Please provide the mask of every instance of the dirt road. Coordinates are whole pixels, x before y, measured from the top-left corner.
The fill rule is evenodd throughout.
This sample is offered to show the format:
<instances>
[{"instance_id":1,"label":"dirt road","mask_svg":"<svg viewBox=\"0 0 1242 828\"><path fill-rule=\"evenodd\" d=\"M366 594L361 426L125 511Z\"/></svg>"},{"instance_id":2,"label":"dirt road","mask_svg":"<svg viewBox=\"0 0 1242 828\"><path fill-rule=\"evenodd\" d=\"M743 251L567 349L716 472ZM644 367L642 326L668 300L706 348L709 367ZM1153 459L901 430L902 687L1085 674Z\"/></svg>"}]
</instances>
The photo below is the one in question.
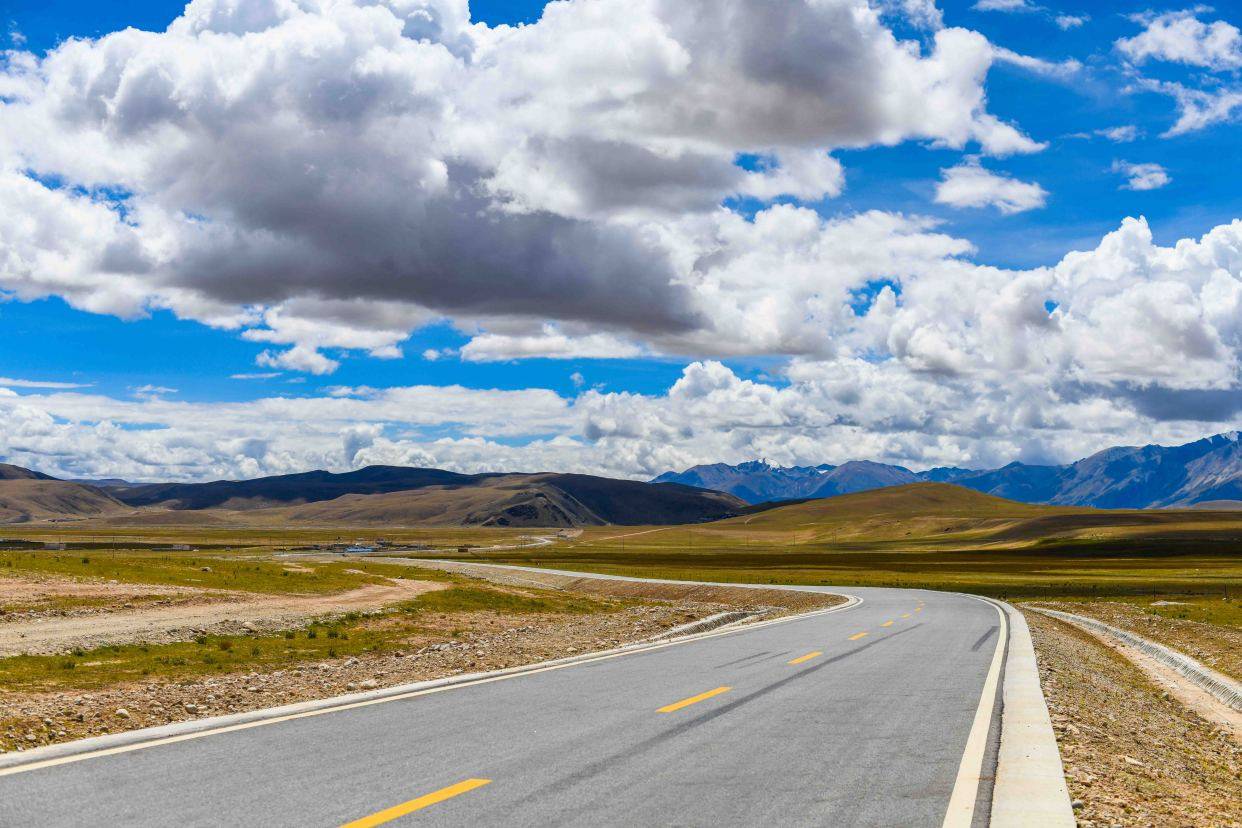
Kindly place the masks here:
<instances>
[{"instance_id":1,"label":"dirt road","mask_svg":"<svg viewBox=\"0 0 1242 828\"><path fill-rule=\"evenodd\" d=\"M385 584L370 585L335 595L291 596L257 596L239 593L235 601L200 605L155 607L84 617L54 618L0 625L0 657L21 654L43 654L64 652L79 646L86 649L113 644L144 642L165 642L192 638L199 631L222 627L273 629L295 623L304 618L332 613L375 608L385 604L409 599L422 593L445 588L449 584L426 581L396 580Z\"/></svg>"}]
</instances>

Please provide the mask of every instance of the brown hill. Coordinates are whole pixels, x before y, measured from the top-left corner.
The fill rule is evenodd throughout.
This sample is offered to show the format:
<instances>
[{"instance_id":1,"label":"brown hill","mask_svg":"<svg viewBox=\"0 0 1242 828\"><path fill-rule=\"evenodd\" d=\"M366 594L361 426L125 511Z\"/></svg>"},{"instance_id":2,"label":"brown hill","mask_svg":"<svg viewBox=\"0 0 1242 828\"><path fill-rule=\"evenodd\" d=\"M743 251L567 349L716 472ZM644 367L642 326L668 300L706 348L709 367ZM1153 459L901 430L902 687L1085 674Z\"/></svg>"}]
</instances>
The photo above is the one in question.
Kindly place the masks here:
<instances>
[{"instance_id":1,"label":"brown hill","mask_svg":"<svg viewBox=\"0 0 1242 828\"><path fill-rule=\"evenodd\" d=\"M0 523L16 523L40 520L75 518L102 517L133 511L102 490L92 486L52 479L0 477Z\"/></svg>"},{"instance_id":2,"label":"brown hill","mask_svg":"<svg viewBox=\"0 0 1242 828\"><path fill-rule=\"evenodd\" d=\"M747 507L739 500L729 495L676 485L659 485L578 475L544 474L499 475L467 485L427 486L415 490L376 494L350 494L331 500L286 507L254 510L234 515L253 523L332 524L408 526L413 525L460 525L532 527L572 527L609 524L632 525L658 523L698 522L736 515Z\"/></svg>"}]
</instances>

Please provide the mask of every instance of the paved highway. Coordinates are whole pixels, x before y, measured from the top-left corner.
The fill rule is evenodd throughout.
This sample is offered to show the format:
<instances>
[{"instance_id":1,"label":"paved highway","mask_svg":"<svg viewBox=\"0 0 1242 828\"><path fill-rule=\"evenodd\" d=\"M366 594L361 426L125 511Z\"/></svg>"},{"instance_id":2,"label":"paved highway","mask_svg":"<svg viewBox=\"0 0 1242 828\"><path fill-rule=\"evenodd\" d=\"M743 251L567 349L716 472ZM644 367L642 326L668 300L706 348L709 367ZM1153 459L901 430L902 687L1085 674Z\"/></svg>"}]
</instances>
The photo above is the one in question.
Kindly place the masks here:
<instances>
[{"instance_id":1,"label":"paved highway","mask_svg":"<svg viewBox=\"0 0 1242 828\"><path fill-rule=\"evenodd\" d=\"M339 825L742 825L927 826L986 823L998 704L993 705L1002 621L994 605L964 596L920 590L847 589L864 601L846 609L747 628L654 649L134 749L0 775L0 826L200 825L330 826Z\"/></svg>"}]
</instances>

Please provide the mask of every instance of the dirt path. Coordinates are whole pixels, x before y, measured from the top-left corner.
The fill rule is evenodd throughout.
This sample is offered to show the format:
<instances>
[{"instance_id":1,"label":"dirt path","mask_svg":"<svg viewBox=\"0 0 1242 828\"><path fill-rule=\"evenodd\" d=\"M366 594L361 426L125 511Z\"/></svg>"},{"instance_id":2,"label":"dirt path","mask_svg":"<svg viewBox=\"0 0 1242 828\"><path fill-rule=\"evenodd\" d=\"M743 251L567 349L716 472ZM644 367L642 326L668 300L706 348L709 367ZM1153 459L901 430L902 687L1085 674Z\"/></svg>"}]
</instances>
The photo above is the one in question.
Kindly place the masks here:
<instances>
[{"instance_id":1,"label":"dirt path","mask_svg":"<svg viewBox=\"0 0 1242 828\"><path fill-rule=\"evenodd\" d=\"M385 604L409 599L422 593L445 588L448 584L428 581L397 580L386 584L370 585L335 595L291 596L253 596L248 594L228 603L150 608L77 618L55 618L0 626L0 657L22 654L43 654L64 652L79 646L86 649L113 644L186 640L198 632L223 625L259 629L275 629L306 618L330 613L374 608Z\"/></svg>"}]
</instances>

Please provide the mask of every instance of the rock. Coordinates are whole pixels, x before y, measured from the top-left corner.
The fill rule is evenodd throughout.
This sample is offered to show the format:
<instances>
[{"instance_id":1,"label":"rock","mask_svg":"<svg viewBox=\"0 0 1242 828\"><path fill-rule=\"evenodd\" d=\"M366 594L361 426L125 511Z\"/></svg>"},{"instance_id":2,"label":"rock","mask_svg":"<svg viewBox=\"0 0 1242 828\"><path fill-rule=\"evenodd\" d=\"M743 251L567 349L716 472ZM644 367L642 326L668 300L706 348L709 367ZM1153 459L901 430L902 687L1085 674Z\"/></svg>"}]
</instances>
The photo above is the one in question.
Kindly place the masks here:
<instances>
[{"instance_id":1,"label":"rock","mask_svg":"<svg viewBox=\"0 0 1242 828\"><path fill-rule=\"evenodd\" d=\"M257 629L256 625L252 622L246 621L240 625L246 630L252 632L256 631Z\"/></svg>"},{"instance_id":2,"label":"rock","mask_svg":"<svg viewBox=\"0 0 1242 828\"><path fill-rule=\"evenodd\" d=\"M198 712L198 706L194 703L190 702L186 702L183 706L186 712L193 714Z\"/></svg>"},{"instance_id":3,"label":"rock","mask_svg":"<svg viewBox=\"0 0 1242 828\"><path fill-rule=\"evenodd\" d=\"M375 679L368 679L359 683L359 687L363 689L373 689L379 687L379 681Z\"/></svg>"},{"instance_id":4,"label":"rock","mask_svg":"<svg viewBox=\"0 0 1242 828\"><path fill-rule=\"evenodd\" d=\"M1074 799L1071 804L1072 809L1076 811L1082 809L1085 805L1084 801L1079 799Z\"/></svg>"},{"instance_id":5,"label":"rock","mask_svg":"<svg viewBox=\"0 0 1242 828\"><path fill-rule=\"evenodd\" d=\"M1144 763L1138 760L1128 756L1122 754L1122 758L1125 763L1132 766L1141 767L1145 767Z\"/></svg>"},{"instance_id":6,"label":"rock","mask_svg":"<svg viewBox=\"0 0 1242 828\"><path fill-rule=\"evenodd\" d=\"M120 718L124 719L128 719L130 717L130 713L124 708L117 708L115 711L115 715Z\"/></svg>"}]
</instances>

